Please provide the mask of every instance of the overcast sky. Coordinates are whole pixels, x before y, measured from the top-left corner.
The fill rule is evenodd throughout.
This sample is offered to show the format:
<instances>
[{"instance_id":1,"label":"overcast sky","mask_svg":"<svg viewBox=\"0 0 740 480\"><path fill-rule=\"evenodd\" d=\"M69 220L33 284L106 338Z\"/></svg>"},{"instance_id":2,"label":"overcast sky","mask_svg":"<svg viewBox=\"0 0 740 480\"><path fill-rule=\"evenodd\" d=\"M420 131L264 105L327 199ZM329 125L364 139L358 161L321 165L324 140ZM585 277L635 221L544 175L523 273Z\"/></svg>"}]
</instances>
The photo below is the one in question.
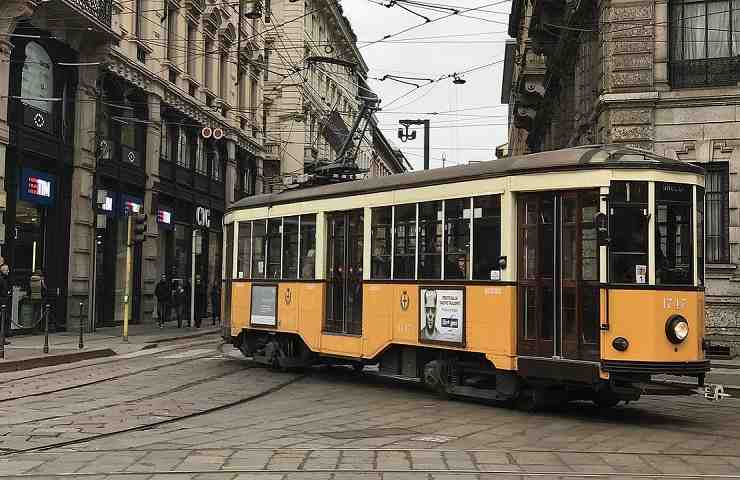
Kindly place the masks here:
<instances>
[{"instance_id":1,"label":"overcast sky","mask_svg":"<svg viewBox=\"0 0 740 480\"><path fill-rule=\"evenodd\" d=\"M495 158L494 147L507 141L507 107L500 104L504 49L510 1L478 0L413 0L418 3L453 6L463 10L481 8L463 14L472 18L455 16L431 22L402 34L374 44L369 43L426 21L397 5L389 8L379 4L388 4L388 0L340 0L358 38L358 45L369 67L370 86L381 97L383 110L377 114L381 127L390 140L400 146L416 170L423 167L423 136L420 128L416 140L403 143L397 137L398 121L402 119L430 118L431 122L431 168L441 167L443 154L447 166ZM492 63L497 63L463 75L466 85L456 85L447 79L419 88L400 98L415 87L388 80L382 81L372 80L387 74L429 78L433 79ZM422 8L412 9L433 20L452 13ZM440 115L428 115L438 111Z\"/></svg>"}]
</instances>

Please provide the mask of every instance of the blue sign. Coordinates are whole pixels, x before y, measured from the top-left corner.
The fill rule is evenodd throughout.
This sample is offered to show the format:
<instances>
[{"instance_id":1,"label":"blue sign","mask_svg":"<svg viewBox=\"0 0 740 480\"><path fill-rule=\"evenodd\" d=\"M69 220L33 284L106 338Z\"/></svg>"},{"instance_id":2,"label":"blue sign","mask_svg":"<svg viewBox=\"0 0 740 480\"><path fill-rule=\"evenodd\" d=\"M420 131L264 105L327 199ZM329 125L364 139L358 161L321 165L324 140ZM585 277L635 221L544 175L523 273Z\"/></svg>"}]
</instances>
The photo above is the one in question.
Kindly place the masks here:
<instances>
[{"instance_id":1,"label":"blue sign","mask_svg":"<svg viewBox=\"0 0 740 480\"><path fill-rule=\"evenodd\" d=\"M122 216L127 216L139 213L143 213L143 201L140 197L136 197L124 194L120 194L120 211Z\"/></svg>"},{"instance_id":2,"label":"blue sign","mask_svg":"<svg viewBox=\"0 0 740 480\"><path fill-rule=\"evenodd\" d=\"M56 185L56 178L55 176L27 168L22 168L19 186L19 197L21 200L45 206L49 206L53 205Z\"/></svg>"}]
</instances>

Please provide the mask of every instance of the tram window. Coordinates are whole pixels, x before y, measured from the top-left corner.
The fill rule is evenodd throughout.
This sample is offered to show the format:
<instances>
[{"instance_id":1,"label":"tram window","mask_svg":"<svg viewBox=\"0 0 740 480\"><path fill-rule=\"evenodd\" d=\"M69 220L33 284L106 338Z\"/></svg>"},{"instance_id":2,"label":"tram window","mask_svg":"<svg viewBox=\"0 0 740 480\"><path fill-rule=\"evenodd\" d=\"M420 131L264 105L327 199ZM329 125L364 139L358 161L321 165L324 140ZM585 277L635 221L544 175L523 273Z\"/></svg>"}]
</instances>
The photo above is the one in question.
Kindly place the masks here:
<instances>
[{"instance_id":1,"label":"tram window","mask_svg":"<svg viewBox=\"0 0 740 480\"><path fill-rule=\"evenodd\" d=\"M237 278L249 278L251 275L251 240L252 222L248 221L238 223L238 245L237 268Z\"/></svg>"},{"instance_id":2,"label":"tram window","mask_svg":"<svg viewBox=\"0 0 740 480\"><path fill-rule=\"evenodd\" d=\"M222 276L223 279L231 279L233 274L234 245L233 242L233 233L234 223L226 224L226 252L225 271Z\"/></svg>"},{"instance_id":3,"label":"tram window","mask_svg":"<svg viewBox=\"0 0 740 480\"><path fill-rule=\"evenodd\" d=\"M692 185L657 182L656 187L656 220L655 224L656 232L655 258L656 262L656 284L665 284L688 285L693 284L693 272L692 265L693 251L691 215L692 211Z\"/></svg>"},{"instance_id":4,"label":"tram window","mask_svg":"<svg viewBox=\"0 0 740 480\"><path fill-rule=\"evenodd\" d=\"M500 196L496 195L476 197L473 200L473 243L474 247L473 254L473 279L480 280L487 280L500 279L498 260L500 256L501 244L501 219Z\"/></svg>"},{"instance_id":5,"label":"tram window","mask_svg":"<svg viewBox=\"0 0 740 480\"><path fill-rule=\"evenodd\" d=\"M418 247L419 251L418 256L418 279L441 279L441 257L442 235L442 202L438 201L419 203L419 230Z\"/></svg>"},{"instance_id":6,"label":"tram window","mask_svg":"<svg viewBox=\"0 0 740 480\"><path fill-rule=\"evenodd\" d=\"M470 246L470 219L471 215L469 199L455 199L445 201L445 234L446 238L445 249L445 279L467 279L468 277Z\"/></svg>"},{"instance_id":7,"label":"tram window","mask_svg":"<svg viewBox=\"0 0 740 480\"><path fill-rule=\"evenodd\" d=\"M698 246L697 250L698 254L697 261L699 286L704 284L704 267L705 255L704 251L705 247L704 240L704 189L700 187L697 187L697 206L696 204L697 212L697 240Z\"/></svg>"},{"instance_id":8,"label":"tram window","mask_svg":"<svg viewBox=\"0 0 740 480\"><path fill-rule=\"evenodd\" d=\"M372 253L371 278L376 279L389 279L391 271L391 235L392 213L392 207L381 207L372 209L372 224L371 228L372 238Z\"/></svg>"},{"instance_id":9,"label":"tram window","mask_svg":"<svg viewBox=\"0 0 740 480\"><path fill-rule=\"evenodd\" d=\"M589 281L599 281L599 250L596 227L594 223L594 219L599 207L599 196L598 192L584 192L581 196L580 200L581 216L581 270L582 280Z\"/></svg>"},{"instance_id":10,"label":"tram window","mask_svg":"<svg viewBox=\"0 0 740 480\"><path fill-rule=\"evenodd\" d=\"M281 274L281 228L282 218L272 218L267 220L267 278L275 279L280 278Z\"/></svg>"},{"instance_id":11,"label":"tram window","mask_svg":"<svg viewBox=\"0 0 740 480\"><path fill-rule=\"evenodd\" d=\"M283 272L282 277L288 279L294 279L298 277L298 220L298 216L284 217L283 230Z\"/></svg>"},{"instance_id":12,"label":"tram window","mask_svg":"<svg viewBox=\"0 0 740 480\"><path fill-rule=\"evenodd\" d=\"M611 237L609 256L609 281L616 283L647 283L648 246L647 197L647 182L612 182L609 197L610 213L609 217L610 223L609 229Z\"/></svg>"},{"instance_id":13,"label":"tram window","mask_svg":"<svg viewBox=\"0 0 740 480\"><path fill-rule=\"evenodd\" d=\"M266 220L259 220L252 223L253 232L252 237L252 259L251 278L265 278L266 270L266 224Z\"/></svg>"},{"instance_id":14,"label":"tram window","mask_svg":"<svg viewBox=\"0 0 740 480\"><path fill-rule=\"evenodd\" d=\"M415 279L416 230L416 205L414 204L395 206L394 243L394 279Z\"/></svg>"},{"instance_id":15,"label":"tram window","mask_svg":"<svg viewBox=\"0 0 740 480\"><path fill-rule=\"evenodd\" d=\"M300 278L307 279L313 279L315 276L315 263L316 241L316 214L301 215L300 220Z\"/></svg>"}]
</instances>

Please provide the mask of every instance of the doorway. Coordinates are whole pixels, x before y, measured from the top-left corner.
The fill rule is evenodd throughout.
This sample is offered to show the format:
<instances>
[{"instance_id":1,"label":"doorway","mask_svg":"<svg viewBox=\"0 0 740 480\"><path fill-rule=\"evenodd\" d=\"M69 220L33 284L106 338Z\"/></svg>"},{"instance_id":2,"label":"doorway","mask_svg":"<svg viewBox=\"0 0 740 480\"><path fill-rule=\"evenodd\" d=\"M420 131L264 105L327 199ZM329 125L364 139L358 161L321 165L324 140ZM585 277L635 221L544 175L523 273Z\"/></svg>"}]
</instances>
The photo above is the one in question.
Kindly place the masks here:
<instances>
[{"instance_id":1,"label":"doorway","mask_svg":"<svg viewBox=\"0 0 740 480\"><path fill-rule=\"evenodd\" d=\"M362 209L352 211L327 214L327 272L326 319L324 330L331 333L340 333L356 335L362 335L362 281L364 217Z\"/></svg>"},{"instance_id":2,"label":"doorway","mask_svg":"<svg viewBox=\"0 0 740 480\"><path fill-rule=\"evenodd\" d=\"M519 258L519 308L518 355L594 361L599 359L599 251L594 220L599 204L599 190L548 192L522 195L518 202L518 247L521 254Z\"/></svg>"}]
</instances>

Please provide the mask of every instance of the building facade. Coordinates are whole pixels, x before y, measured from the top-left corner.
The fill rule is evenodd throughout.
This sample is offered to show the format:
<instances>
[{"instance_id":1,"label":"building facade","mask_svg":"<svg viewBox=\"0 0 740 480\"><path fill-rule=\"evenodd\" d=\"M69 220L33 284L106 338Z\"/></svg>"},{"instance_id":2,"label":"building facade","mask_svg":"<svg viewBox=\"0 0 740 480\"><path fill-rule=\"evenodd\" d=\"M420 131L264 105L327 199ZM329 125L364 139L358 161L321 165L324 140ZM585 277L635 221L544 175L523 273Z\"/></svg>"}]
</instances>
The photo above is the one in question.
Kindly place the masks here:
<instances>
[{"instance_id":1,"label":"building facade","mask_svg":"<svg viewBox=\"0 0 740 480\"><path fill-rule=\"evenodd\" d=\"M578 145L598 143L624 143L688 162L701 164L706 170L706 286L707 330L712 340L740 345L740 230L738 172L740 165L740 34L732 27L740 21L740 3L723 0L578 1L552 0L513 0L508 33L517 40L507 45L502 100L510 105L509 154L514 155Z\"/></svg>"}]
</instances>

